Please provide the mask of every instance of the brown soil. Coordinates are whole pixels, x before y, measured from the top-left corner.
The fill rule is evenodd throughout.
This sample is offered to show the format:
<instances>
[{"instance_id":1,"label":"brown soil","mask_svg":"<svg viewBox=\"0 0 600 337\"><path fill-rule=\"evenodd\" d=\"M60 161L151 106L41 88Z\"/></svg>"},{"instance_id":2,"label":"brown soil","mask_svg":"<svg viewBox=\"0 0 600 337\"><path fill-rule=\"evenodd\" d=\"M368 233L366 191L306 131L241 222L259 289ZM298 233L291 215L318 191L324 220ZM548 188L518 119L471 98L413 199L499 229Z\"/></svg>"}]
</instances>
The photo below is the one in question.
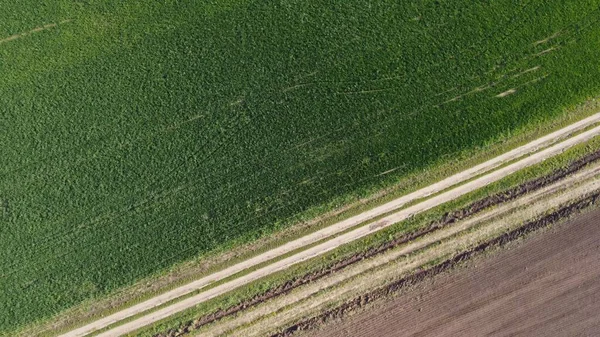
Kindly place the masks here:
<instances>
[{"instance_id":1,"label":"brown soil","mask_svg":"<svg viewBox=\"0 0 600 337\"><path fill-rule=\"evenodd\" d=\"M419 288L409 291L378 307L361 312L313 333L316 337L351 336L481 336L486 335L503 336L507 335L534 336L591 336L600 334L600 210L595 210L555 229L531 238L509 250L504 250L487 258L475 261L478 265L451 273L445 273L435 278L435 282L424 282ZM373 299L363 296L355 301L353 305L346 304L345 313ZM507 233L494 244L501 244L524 233ZM574 205L570 211L587 206L596 196ZM321 317L321 322L343 314L339 309L331 311L328 317ZM373 298L396 290L386 288L369 295ZM544 224L538 220L536 225L523 230L530 231ZM303 326L295 326L295 330L310 328L308 320ZM293 328L279 335L291 335ZM313 319L312 328L320 323Z\"/></svg>"},{"instance_id":2,"label":"brown soil","mask_svg":"<svg viewBox=\"0 0 600 337\"><path fill-rule=\"evenodd\" d=\"M571 163L567 167L559 169L546 176L532 180L503 192L482 199L473 203L462 209L446 214L440 219L423 228L363 252L358 253L325 268L292 280L273 288L262 294L239 304L187 322L166 332L155 334L154 337L174 337L183 336L206 325L228 316L234 315L250 307L255 306L265 301L287 293L300 286L329 275L357 262L374 256L425 235L450 225L459 220L465 219L490 207L504 203L549 185L584 168L589 164L600 159L600 150Z\"/></svg>"}]
</instances>

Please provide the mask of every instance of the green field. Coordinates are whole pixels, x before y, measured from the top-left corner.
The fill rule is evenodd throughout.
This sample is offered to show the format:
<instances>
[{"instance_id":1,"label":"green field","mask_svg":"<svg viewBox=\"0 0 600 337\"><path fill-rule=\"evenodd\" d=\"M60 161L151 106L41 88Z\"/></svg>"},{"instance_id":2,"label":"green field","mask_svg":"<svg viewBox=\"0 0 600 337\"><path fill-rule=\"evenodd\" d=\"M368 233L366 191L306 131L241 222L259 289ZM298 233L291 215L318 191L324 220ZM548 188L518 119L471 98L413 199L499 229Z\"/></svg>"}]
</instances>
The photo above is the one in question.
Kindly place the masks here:
<instances>
[{"instance_id":1,"label":"green field","mask_svg":"<svg viewBox=\"0 0 600 337\"><path fill-rule=\"evenodd\" d=\"M47 317L89 298L99 296L215 248L269 233L286 225L303 212L357 192L385 186L406 175L558 117L563 108L600 93L600 0L448 1L336 0L332 1L172 0L159 2L107 0L0 0L0 309L0 334Z\"/></svg>"}]
</instances>

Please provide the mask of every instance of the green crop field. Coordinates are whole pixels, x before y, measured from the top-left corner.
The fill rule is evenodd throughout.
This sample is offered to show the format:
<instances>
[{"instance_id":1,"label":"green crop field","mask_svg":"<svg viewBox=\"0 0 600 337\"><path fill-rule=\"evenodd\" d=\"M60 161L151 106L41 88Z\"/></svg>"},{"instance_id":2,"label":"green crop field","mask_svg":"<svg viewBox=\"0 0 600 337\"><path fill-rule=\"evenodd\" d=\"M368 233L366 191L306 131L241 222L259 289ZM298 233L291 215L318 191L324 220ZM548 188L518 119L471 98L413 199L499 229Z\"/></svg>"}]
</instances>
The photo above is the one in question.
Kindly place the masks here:
<instances>
[{"instance_id":1,"label":"green crop field","mask_svg":"<svg viewBox=\"0 0 600 337\"><path fill-rule=\"evenodd\" d=\"M99 296L215 248L264 235L284 226L300 213L353 193L383 186L413 172L557 117L564 108L600 93L600 0L525 1L422 0L418 1L366 0L303 1L213 0L124 1L118 0L0 0L0 309L0 335L48 317L86 299Z\"/></svg>"}]
</instances>

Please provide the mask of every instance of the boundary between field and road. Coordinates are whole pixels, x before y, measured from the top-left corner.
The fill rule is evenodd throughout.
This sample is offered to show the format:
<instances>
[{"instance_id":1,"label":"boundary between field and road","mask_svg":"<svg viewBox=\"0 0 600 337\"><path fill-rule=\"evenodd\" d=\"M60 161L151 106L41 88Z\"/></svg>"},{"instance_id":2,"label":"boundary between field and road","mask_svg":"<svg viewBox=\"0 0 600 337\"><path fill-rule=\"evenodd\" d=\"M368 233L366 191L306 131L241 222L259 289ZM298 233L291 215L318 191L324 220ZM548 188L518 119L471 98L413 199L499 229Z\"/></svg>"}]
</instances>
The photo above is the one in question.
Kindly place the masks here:
<instances>
[{"instance_id":1,"label":"boundary between field and road","mask_svg":"<svg viewBox=\"0 0 600 337\"><path fill-rule=\"evenodd\" d=\"M502 234L513 230L532 220L536 220L574 200L598 192L600 188L599 166L597 162L593 167L509 203L489 209L476 216L455 223L448 227L402 245L385 253L308 285L291 293L257 307L242 315L237 315L200 331L201 336L220 336L224 334L235 336L265 336L279 331L277 327L285 328L309 317L316 316L350 300L368 293L372 290L385 286L420 270L428 268ZM160 337L174 337L182 335L170 333Z\"/></svg>"},{"instance_id":2,"label":"boundary between field and road","mask_svg":"<svg viewBox=\"0 0 600 337\"><path fill-rule=\"evenodd\" d=\"M260 233L250 241L243 237L213 251L205 253L144 278L110 293L86 300L45 320L29 324L13 332L12 336L31 336L48 337L60 335L184 285L243 261L291 241L381 205L458 173L590 117L600 110L600 96L593 96L564 110L559 116L516 131L512 134L499 137L479 147L456 153L450 157L440 158L425 170L387 178L376 186L358 190L320 205L316 205L280 222L281 228L272 234ZM268 287L284 282L281 278L285 274L293 278L292 274L317 267L323 263L322 258L290 268L285 271L260 280L251 286L236 290L231 295L221 296L202 305L202 312L229 306L234 302L243 300L261 292L258 282ZM521 175L536 175L537 169L527 169L502 181L529 179ZM335 255L348 249L359 249L364 239L328 254ZM569 151L570 157L578 151L583 157L587 145L581 144ZM488 190L505 183L500 182L474 193L482 195ZM172 316L167 320L177 320L183 315L190 315L188 311ZM406 225L397 225L384 231L389 238L397 227ZM544 164L535 166L542 168L562 160L553 159ZM440 207L450 209L458 200ZM165 322L151 325L159 330ZM146 312L132 316L126 320L133 320ZM151 310L156 310L174 301L170 301ZM596 146L597 139L589 142L590 146ZM246 273L262 265L258 265L242 272ZM221 280L210 285L214 286L227 280ZM94 333L97 334L111 327L109 326ZM184 296L192 296L196 291ZM586 130L585 126L579 132ZM554 158L566 157L562 155ZM213 309L207 308L216 305Z\"/></svg>"},{"instance_id":3,"label":"boundary between field and road","mask_svg":"<svg viewBox=\"0 0 600 337\"><path fill-rule=\"evenodd\" d=\"M324 324L340 319L354 311L360 310L374 303L399 293L403 290L420 282L456 268L471 260L484 254L489 251L503 247L515 241L528 236L549 226L566 221L591 209L597 208L600 203L600 191L578 199L540 218L529 221L525 224L479 244L474 247L453 256L438 263L430 265L423 269L418 269L399 279L348 300L321 313L302 320L271 335L271 337L290 337L301 331L313 330Z\"/></svg>"},{"instance_id":4,"label":"boundary between field and road","mask_svg":"<svg viewBox=\"0 0 600 337\"><path fill-rule=\"evenodd\" d=\"M564 139L599 122L600 113L589 117L460 173L454 175L439 182L370 210L305 236L230 267L98 320L62 335L64 337L84 336L126 319L157 307L165 303L208 286L213 283L286 254L336 235L375 218L398 209L412 202L434 195L425 201L413 205L397 213L385 217L368 226L360 227L300 252L188 298L100 334L99 336L114 336L133 331L140 327L150 324L257 279L328 252L344 244L358 239L406 219L413 215L454 199L499 180L506 176L556 155L575 145L585 142L600 134L600 126L590 129L565 140ZM505 163L523 157L528 157L502 167ZM451 190L445 190L462 183L465 183Z\"/></svg>"},{"instance_id":5,"label":"boundary between field and road","mask_svg":"<svg viewBox=\"0 0 600 337\"><path fill-rule=\"evenodd\" d=\"M192 320L188 320L173 329L174 324L168 331L154 335L158 337L169 337L182 336L204 327L209 324L253 308L276 298L286 296L292 291L309 283L313 283L321 279L338 272L343 273L349 267L364 260L373 258L399 246L406 244L449 226L454 226L457 222L472 217L477 214L492 207L496 209L506 203L525 196L565 179L562 185L569 185L584 178L577 173L600 159L600 150L588 154L562 168L553 171L538 178L530 180L511 188L497 192L472 202L451 212L445 213L435 220L428 221L424 219L425 224L418 226L416 230L405 233L398 237L373 245L368 249L329 263L317 270L311 271L235 305L214 311L209 314L199 315Z\"/></svg>"},{"instance_id":6,"label":"boundary between field and road","mask_svg":"<svg viewBox=\"0 0 600 337\"><path fill-rule=\"evenodd\" d=\"M339 265L331 264L314 274L306 274L283 289L279 288L277 293L266 292L262 297L236 306L239 313L229 312L210 327L203 327L216 320L211 315L197 318L153 336L158 337L180 337L188 334L206 336L220 336L224 335L241 336L263 336L296 323L291 317L297 316L300 320L320 314L319 309L323 307L327 309L333 307L323 302L323 298L333 299L333 306L355 297L358 289L358 294L367 293L370 289L386 285L376 281L376 274L381 273L381 269L388 269L387 275L393 280L404 276L412 271L406 270L406 263L421 266L427 266L423 256L431 255L426 260L438 260L444 246L453 245L462 248L463 237L473 238L473 231L480 231L482 227L486 233L492 228L497 233L507 226L516 225L531 218L530 213L535 209L544 211L587 192L597 190L600 186L598 156L599 151L588 157L586 161L548 175L541 181L531 181L512 189L510 195L505 195L503 191L491 197L498 201L492 205L488 204L490 197L486 197L456 211L450 217L440 214L433 223L425 221L429 226L419 226L416 231L391 242L387 241L365 254L358 254L348 257ZM354 295L346 296L346 292L339 288L349 289ZM415 264L420 259L423 263Z\"/></svg>"}]
</instances>

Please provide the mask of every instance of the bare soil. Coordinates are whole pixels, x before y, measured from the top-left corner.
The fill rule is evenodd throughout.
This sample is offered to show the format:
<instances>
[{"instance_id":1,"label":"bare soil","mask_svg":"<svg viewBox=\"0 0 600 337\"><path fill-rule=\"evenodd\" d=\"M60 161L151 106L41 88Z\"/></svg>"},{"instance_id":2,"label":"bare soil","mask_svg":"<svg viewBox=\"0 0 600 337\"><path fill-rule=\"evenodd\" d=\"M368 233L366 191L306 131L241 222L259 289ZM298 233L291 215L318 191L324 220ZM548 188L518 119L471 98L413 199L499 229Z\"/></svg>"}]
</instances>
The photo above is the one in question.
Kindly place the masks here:
<instances>
[{"instance_id":1,"label":"bare soil","mask_svg":"<svg viewBox=\"0 0 600 337\"><path fill-rule=\"evenodd\" d=\"M431 282L424 282L416 289L407 292L373 309L357 313L335 324L327 325L311 334L318 337L349 336L482 336L486 335L503 336L592 336L600 334L600 210L594 210L554 229L533 237L491 256L471 261L469 267L439 275Z\"/></svg>"}]
</instances>

